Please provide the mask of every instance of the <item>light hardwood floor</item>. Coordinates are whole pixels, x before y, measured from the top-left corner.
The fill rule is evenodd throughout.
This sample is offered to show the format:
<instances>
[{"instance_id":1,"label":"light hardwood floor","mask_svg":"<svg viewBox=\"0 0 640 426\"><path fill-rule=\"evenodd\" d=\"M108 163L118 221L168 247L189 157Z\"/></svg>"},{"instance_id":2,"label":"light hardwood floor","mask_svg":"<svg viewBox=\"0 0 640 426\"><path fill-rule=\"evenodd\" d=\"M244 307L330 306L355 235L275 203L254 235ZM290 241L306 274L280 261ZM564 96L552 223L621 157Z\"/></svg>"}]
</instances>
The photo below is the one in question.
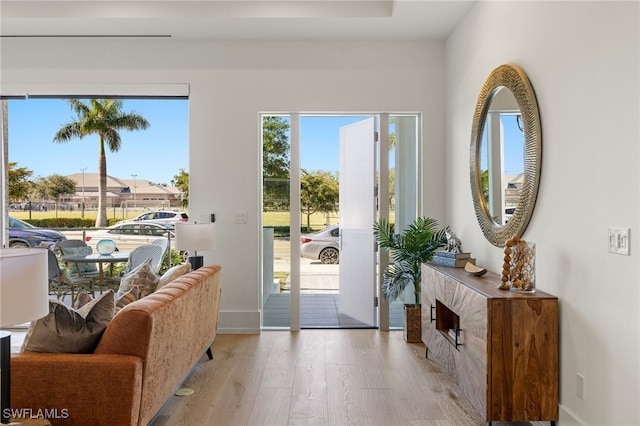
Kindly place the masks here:
<instances>
[{"instance_id":1,"label":"light hardwood floor","mask_svg":"<svg viewBox=\"0 0 640 426\"><path fill-rule=\"evenodd\" d=\"M442 372L436 361L425 359L425 345L404 343L401 331L384 332L377 330L303 330L299 332L279 331L265 331L258 335L218 335L213 346L214 360L210 361L205 357L199 362L183 385L194 390L191 396L173 396L151 422L150 426L261 425L409 425L413 426L478 425L486 424L460 392L450 378Z\"/></svg>"}]
</instances>

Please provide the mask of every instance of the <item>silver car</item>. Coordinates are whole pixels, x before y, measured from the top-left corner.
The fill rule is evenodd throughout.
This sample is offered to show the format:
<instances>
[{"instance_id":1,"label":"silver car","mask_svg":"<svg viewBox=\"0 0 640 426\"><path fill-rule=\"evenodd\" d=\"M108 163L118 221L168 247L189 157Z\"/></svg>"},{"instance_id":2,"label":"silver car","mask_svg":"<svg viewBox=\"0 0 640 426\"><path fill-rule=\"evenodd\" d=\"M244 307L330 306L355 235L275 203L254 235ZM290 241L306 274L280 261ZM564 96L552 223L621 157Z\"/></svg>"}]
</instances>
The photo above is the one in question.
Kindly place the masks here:
<instances>
[{"instance_id":1,"label":"silver car","mask_svg":"<svg viewBox=\"0 0 640 426\"><path fill-rule=\"evenodd\" d=\"M339 225L332 225L320 231L310 234L306 234L301 237L301 257L319 261L324 264L339 264Z\"/></svg>"},{"instance_id":2,"label":"silver car","mask_svg":"<svg viewBox=\"0 0 640 426\"><path fill-rule=\"evenodd\" d=\"M151 244L154 240L166 238L170 235L172 239L175 238L174 225L164 222L151 222L137 221L139 222L119 223L108 228L86 233L85 242L96 252L96 244L103 239L109 239L114 241L118 251L131 251L137 247L143 245Z\"/></svg>"},{"instance_id":3,"label":"silver car","mask_svg":"<svg viewBox=\"0 0 640 426\"><path fill-rule=\"evenodd\" d=\"M166 222L172 224L179 222L188 222L188 214L183 211L159 210L157 211L152 211L146 212L140 215L135 218L121 221L118 223L128 223L140 221Z\"/></svg>"}]
</instances>

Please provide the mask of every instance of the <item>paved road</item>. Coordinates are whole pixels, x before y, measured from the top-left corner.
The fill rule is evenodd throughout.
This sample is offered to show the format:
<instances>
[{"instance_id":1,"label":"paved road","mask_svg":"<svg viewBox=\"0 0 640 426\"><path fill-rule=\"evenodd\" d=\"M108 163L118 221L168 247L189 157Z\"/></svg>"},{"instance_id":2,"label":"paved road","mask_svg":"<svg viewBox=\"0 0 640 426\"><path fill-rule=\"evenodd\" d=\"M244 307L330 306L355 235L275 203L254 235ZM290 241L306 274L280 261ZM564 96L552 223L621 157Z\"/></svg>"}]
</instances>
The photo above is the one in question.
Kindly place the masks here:
<instances>
[{"instance_id":1,"label":"paved road","mask_svg":"<svg viewBox=\"0 0 640 426\"><path fill-rule=\"evenodd\" d=\"M300 282L301 292L328 293L335 293L339 291L339 265L322 264L318 261L302 258L300 260ZM290 242L283 240L274 240L274 271L278 272L282 271L286 272L290 272Z\"/></svg>"},{"instance_id":2,"label":"paved road","mask_svg":"<svg viewBox=\"0 0 640 426\"><path fill-rule=\"evenodd\" d=\"M60 231L69 239L82 239L83 233L83 231Z\"/></svg>"}]
</instances>

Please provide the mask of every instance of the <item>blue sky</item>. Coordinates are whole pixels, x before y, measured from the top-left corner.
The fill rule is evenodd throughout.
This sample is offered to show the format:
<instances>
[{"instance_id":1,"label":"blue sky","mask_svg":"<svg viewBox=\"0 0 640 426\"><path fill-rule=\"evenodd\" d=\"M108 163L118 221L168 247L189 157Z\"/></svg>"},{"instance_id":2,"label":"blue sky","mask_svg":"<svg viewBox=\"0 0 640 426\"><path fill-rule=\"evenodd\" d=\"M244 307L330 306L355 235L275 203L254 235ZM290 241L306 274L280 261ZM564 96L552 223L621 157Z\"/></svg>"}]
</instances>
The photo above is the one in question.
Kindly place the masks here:
<instances>
[{"instance_id":1,"label":"blue sky","mask_svg":"<svg viewBox=\"0 0 640 426\"><path fill-rule=\"evenodd\" d=\"M308 171L323 170L330 171L336 173L339 168L339 131L340 127L365 119L365 116L337 116L333 117L323 116L301 116L300 123L300 155L301 167Z\"/></svg>"},{"instance_id":2,"label":"blue sky","mask_svg":"<svg viewBox=\"0 0 640 426\"><path fill-rule=\"evenodd\" d=\"M64 125L74 120L74 114L66 101L58 99L9 100L9 160L33 171L35 177L45 177L54 174L67 175L80 172L85 167L87 173L97 173L98 157L98 136L94 135L60 144L53 142L53 136ZM107 152L107 168L109 175L124 179L132 179L131 175L136 174L138 179L145 179L152 182L168 184L181 168L188 170L188 102L184 100L123 100L124 111L139 113L150 122L150 127L145 131L121 132L123 147L116 153ZM364 116L303 116L301 118L301 166L309 171L326 170L336 173L339 167L339 127L364 119ZM507 155L514 155L522 161L522 151L508 151ZM518 173L507 166L508 174ZM507 157L507 165L515 163Z\"/></svg>"},{"instance_id":3,"label":"blue sky","mask_svg":"<svg viewBox=\"0 0 640 426\"><path fill-rule=\"evenodd\" d=\"M74 121L75 115L66 101L57 99L9 100L9 161L17 162L19 167L25 167L33 171L34 177L40 176L45 177L54 174L67 175L75 173L81 173L81 169L86 167L86 173L97 173L99 137L94 135L60 144L53 142L53 136L65 124ZM107 170L109 175L124 179L132 179L131 174L137 174L137 179L144 179L157 183L168 183L183 168L188 171L188 151L187 100L124 100L124 111L142 114L150 123L148 130L132 132L121 131L122 147L117 153L107 152Z\"/></svg>"},{"instance_id":4,"label":"blue sky","mask_svg":"<svg viewBox=\"0 0 640 426\"><path fill-rule=\"evenodd\" d=\"M98 136L90 136L83 139L74 139L63 144L53 143L53 136L64 125L74 120L75 116L66 101L58 99L9 100L9 160L33 171L35 177L45 177L54 174L67 175L80 172L86 167L86 173L97 173L98 161ZM131 175L136 174L138 179L144 179L157 183L168 183L183 168L188 171L188 108L186 100L123 100L123 111L141 113L150 123L148 130L132 132L121 131L122 147L117 153L107 152L107 169L109 175L124 179L132 179ZM328 170L336 173L339 165L338 156L339 127L358 121L363 117L331 117L303 116L301 120L301 166L308 170Z\"/></svg>"},{"instance_id":5,"label":"blue sky","mask_svg":"<svg viewBox=\"0 0 640 426\"><path fill-rule=\"evenodd\" d=\"M504 174L507 176L514 176L524 172L524 139L523 132L519 129L515 115L503 115L501 119L502 123L505 142L504 150L503 154L505 167ZM486 150L487 127L485 126L483 134L482 145L483 149L481 155L481 167L483 170L487 168L487 148Z\"/></svg>"}]
</instances>

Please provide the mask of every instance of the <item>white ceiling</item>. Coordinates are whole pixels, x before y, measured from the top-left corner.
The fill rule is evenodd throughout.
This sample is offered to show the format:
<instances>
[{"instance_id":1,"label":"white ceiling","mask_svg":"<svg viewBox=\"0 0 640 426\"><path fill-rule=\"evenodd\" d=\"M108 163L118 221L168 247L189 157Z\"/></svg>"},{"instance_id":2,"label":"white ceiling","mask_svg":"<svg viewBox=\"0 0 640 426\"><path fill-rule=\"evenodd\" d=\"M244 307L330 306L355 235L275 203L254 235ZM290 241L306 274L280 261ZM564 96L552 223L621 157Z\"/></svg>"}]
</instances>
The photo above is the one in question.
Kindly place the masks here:
<instances>
[{"instance_id":1,"label":"white ceiling","mask_svg":"<svg viewBox=\"0 0 640 426\"><path fill-rule=\"evenodd\" d=\"M446 0L442 1L418 0L185 0L0 0L0 36L5 37L98 37L150 37L159 36L180 39L233 40L303 40L307 41L356 40L444 40L461 20L476 0Z\"/></svg>"}]
</instances>

